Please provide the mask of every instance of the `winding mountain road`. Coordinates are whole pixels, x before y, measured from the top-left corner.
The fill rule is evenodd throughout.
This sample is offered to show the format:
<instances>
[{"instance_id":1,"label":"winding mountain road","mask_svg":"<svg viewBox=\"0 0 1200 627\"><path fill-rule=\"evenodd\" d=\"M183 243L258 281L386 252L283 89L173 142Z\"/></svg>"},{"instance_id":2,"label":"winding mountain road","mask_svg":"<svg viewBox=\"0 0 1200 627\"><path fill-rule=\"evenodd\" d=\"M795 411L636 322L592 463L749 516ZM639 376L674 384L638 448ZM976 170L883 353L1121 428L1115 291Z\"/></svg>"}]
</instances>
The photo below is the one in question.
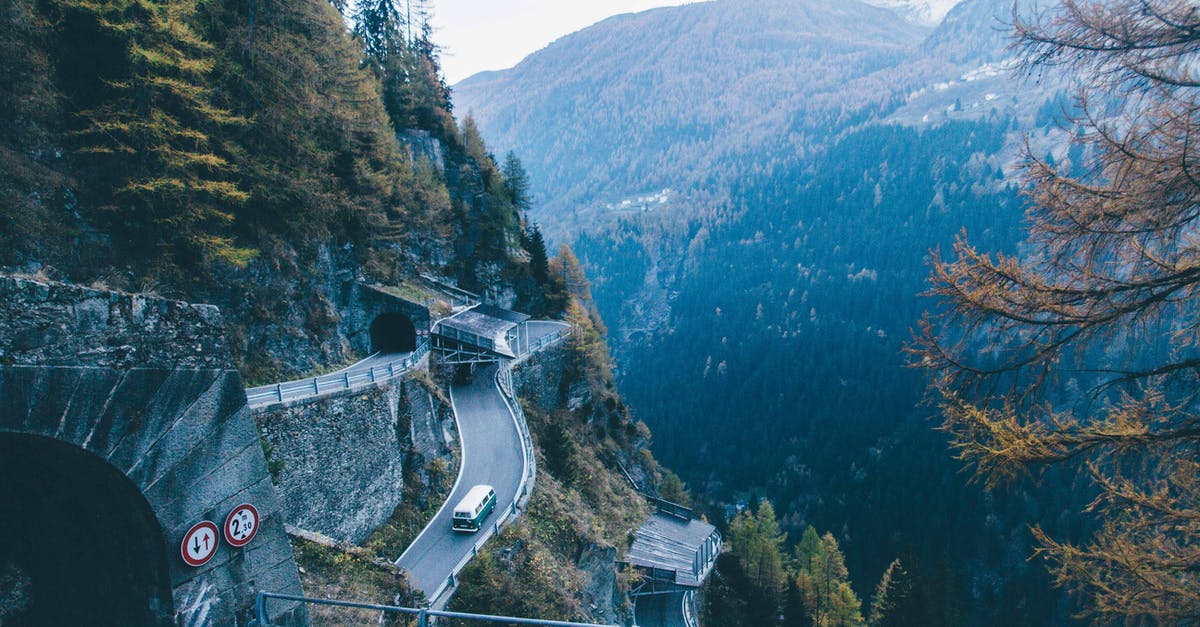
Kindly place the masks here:
<instances>
[{"instance_id":1,"label":"winding mountain road","mask_svg":"<svg viewBox=\"0 0 1200 627\"><path fill-rule=\"evenodd\" d=\"M507 511L513 511L526 469L526 453L518 421L506 402L497 382L498 365L478 367L471 380L451 385L451 400L458 427L461 449L460 473L449 496L432 520L397 560L396 564L407 571L410 582L434 604L445 600L440 597L448 578L469 555L473 554L486 529L477 534L453 531L451 525L453 506L476 484L488 484L494 488L497 496L497 508L484 522L485 526L494 528ZM532 321L527 326L529 352L533 352L558 339L569 328L564 323Z\"/></svg>"},{"instance_id":2,"label":"winding mountain road","mask_svg":"<svg viewBox=\"0 0 1200 627\"><path fill-rule=\"evenodd\" d=\"M430 523L397 561L397 565L408 571L410 582L431 597L448 577L459 560L473 549L477 534L453 531L451 527L453 507L476 484L488 484L494 487L497 497L497 508L484 523L493 526L505 509L516 500L518 487L525 470L521 435L496 383L497 365L478 369L470 382L451 385L451 398L459 429L461 449L461 471L449 497Z\"/></svg>"}]
</instances>

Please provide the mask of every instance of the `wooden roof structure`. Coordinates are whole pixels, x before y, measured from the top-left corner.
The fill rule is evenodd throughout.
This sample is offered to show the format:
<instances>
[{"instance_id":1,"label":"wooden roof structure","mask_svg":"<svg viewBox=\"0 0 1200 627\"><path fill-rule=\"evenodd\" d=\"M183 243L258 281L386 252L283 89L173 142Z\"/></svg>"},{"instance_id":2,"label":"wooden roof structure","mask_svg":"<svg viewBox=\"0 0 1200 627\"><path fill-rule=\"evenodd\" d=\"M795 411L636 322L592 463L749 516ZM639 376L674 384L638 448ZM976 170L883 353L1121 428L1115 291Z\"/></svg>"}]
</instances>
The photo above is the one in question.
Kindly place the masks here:
<instances>
[{"instance_id":1,"label":"wooden roof structure","mask_svg":"<svg viewBox=\"0 0 1200 627\"><path fill-rule=\"evenodd\" d=\"M509 344L510 332L530 319L528 315L484 304L480 304L440 321L437 326L436 333L445 338L450 338L507 358L516 358L514 347Z\"/></svg>"},{"instance_id":2,"label":"wooden roof structure","mask_svg":"<svg viewBox=\"0 0 1200 627\"><path fill-rule=\"evenodd\" d=\"M721 549L721 536L712 525L701 521L662 511L658 511L635 534L634 542L626 554L624 562L653 572L674 571L674 585L696 589L707 578Z\"/></svg>"}]
</instances>

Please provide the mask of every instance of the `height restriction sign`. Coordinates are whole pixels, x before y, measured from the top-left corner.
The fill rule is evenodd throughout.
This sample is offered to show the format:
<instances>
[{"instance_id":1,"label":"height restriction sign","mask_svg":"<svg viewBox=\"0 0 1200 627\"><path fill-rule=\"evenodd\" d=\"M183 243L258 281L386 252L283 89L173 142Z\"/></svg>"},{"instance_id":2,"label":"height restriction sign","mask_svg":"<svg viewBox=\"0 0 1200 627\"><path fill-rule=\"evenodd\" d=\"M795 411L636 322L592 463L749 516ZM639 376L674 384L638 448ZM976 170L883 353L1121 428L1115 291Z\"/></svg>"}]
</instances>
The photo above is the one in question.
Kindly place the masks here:
<instances>
[{"instance_id":1,"label":"height restriction sign","mask_svg":"<svg viewBox=\"0 0 1200 627\"><path fill-rule=\"evenodd\" d=\"M254 506L248 503L240 505L232 510L226 519L224 526L224 536L227 542L234 547L242 547L249 543L256 534L259 524L259 514Z\"/></svg>"},{"instance_id":2,"label":"height restriction sign","mask_svg":"<svg viewBox=\"0 0 1200 627\"><path fill-rule=\"evenodd\" d=\"M218 541L218 530L216 524L210 521L201 521L190 528L183 538L181 545L181 554L184 561L189 565L195 567L201 566L208 562L216 552Z\"/></svg>"}]
</instances>

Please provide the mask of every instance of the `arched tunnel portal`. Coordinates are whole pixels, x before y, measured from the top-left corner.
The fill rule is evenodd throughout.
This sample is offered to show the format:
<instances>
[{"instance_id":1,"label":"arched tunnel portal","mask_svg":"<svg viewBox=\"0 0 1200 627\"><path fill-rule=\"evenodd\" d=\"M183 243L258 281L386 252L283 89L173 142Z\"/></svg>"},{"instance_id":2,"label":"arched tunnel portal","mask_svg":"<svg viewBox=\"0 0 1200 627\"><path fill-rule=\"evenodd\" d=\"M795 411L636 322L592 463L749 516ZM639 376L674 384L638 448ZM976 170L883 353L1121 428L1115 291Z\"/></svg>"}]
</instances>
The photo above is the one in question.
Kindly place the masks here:
<instances>
[{"instance_id":1,"label":"arched tunnel portal","mask_svg":"<svg viewBox=\"0 0 1200 627\"><path fill-rule=\"evenodd\" d=\"M66 443L46 437L0 431L0 625L172 625L173 605L163 530L145 497L123 473L93 454Z\"/></svg>"},{"instance_id":2,"label":"arched tunnel portal","mask_svg":"<svg viewBox=\"0 0 1200 627\"><path fill-rule=\"evenodd\" d=\"M371 347L372 352L387 353L396 353L411 352L416 349L416 330L412 319L403 314L394 312L382 314L376 317L370 325Z\"/></svg>"}]
</instances>

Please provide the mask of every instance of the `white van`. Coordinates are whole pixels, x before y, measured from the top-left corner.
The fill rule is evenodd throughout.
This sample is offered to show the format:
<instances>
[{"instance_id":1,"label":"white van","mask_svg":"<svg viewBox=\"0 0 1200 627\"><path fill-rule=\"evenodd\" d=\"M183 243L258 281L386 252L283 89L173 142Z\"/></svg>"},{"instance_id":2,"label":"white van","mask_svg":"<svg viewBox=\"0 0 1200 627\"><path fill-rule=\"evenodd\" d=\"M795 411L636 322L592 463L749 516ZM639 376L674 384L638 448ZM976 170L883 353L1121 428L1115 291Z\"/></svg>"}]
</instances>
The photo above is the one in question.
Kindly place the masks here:
<instances>
[{"instance_id":1,"label":"white van","mask_svg":"<svg viewBox=\"0 0 1200 627\"><path fill-rule=\"evenodd\" d=\"M454 509L452 524L453 530L462 531L477 532L481 527L481 523L495 508L496 496L492 486L482 484L473 486Z\"/></svg>"}]
</instances>

